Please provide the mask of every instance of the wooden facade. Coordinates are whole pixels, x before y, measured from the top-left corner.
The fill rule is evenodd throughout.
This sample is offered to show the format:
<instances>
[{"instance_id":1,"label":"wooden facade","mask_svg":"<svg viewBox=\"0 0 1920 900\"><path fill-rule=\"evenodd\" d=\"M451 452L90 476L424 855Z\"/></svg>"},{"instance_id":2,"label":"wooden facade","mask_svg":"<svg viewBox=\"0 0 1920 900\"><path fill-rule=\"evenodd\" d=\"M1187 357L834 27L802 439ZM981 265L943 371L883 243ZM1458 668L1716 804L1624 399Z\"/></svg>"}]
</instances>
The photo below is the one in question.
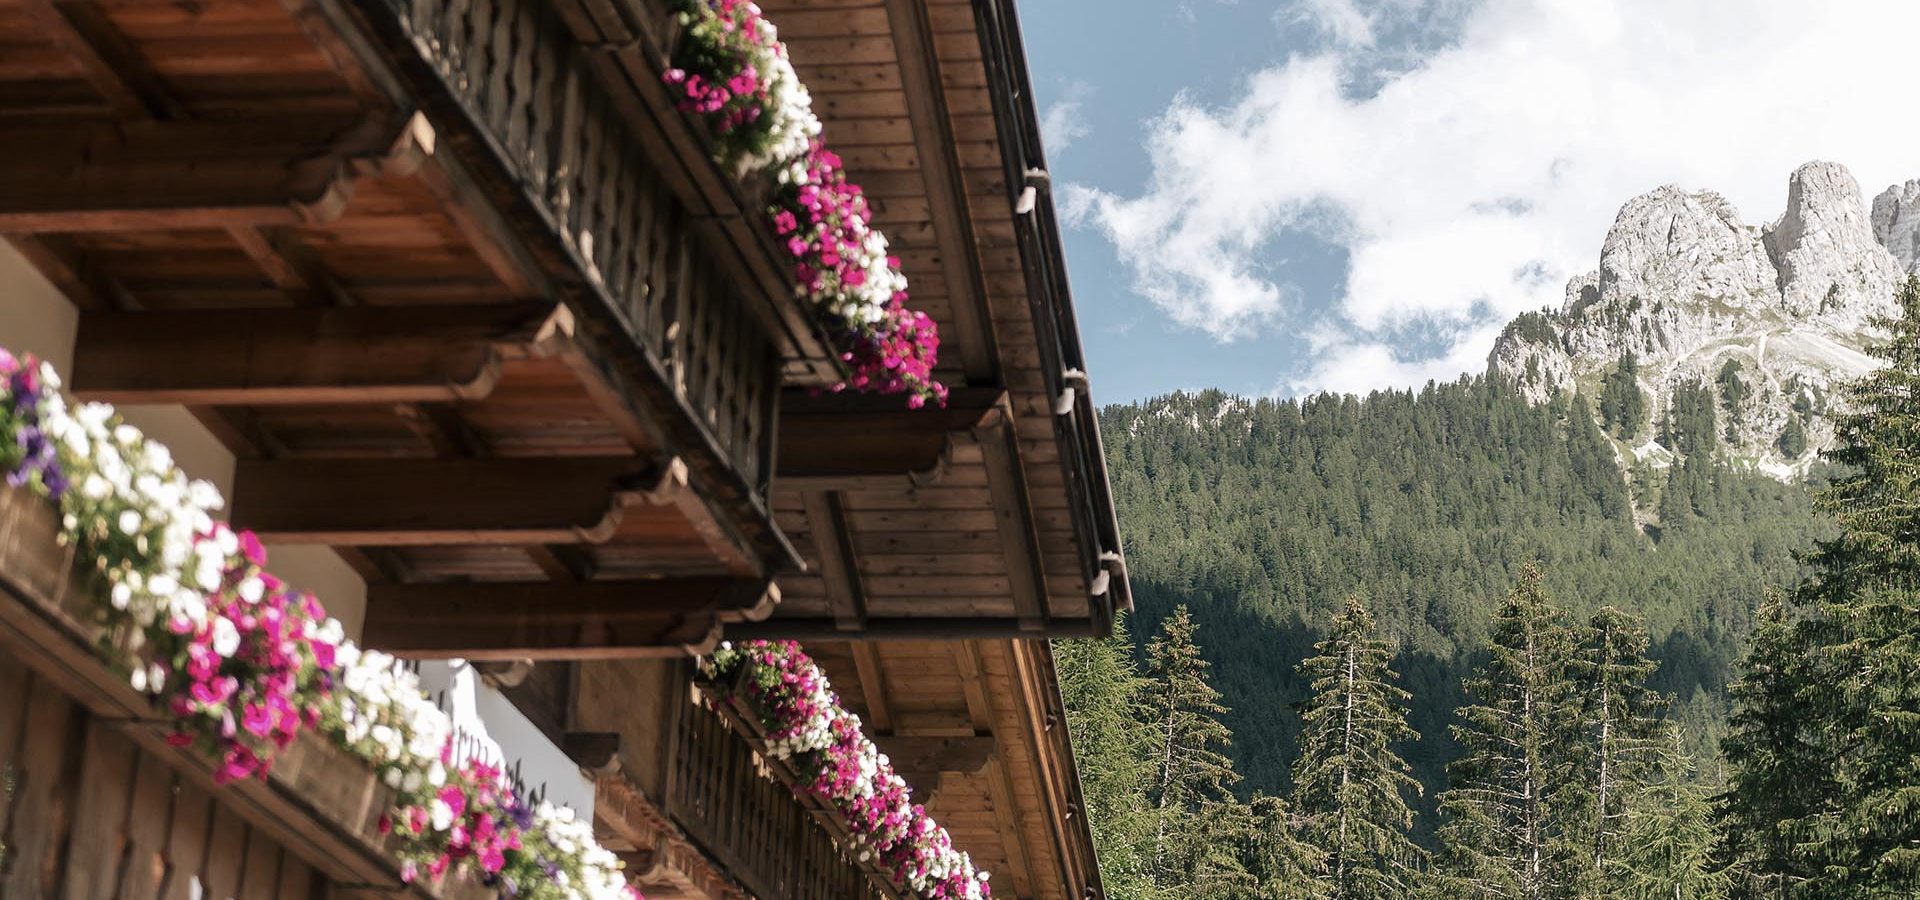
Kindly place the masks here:
<instances>
[{"instance_id":1,"label":"wooden facade","mask_svg":"<svg viewBox=\"0 0 1920 900\"><path fill-rule=\"evenodd\" d=\"M912 302L940 323L945 407L909 410L901 398L824 392L840 375L832 343L800 303L753 187L719 168L700 122L676 110L660 78L679 28L664 0L0 0L0 234L75 311L70 390L132 408L184 408L234 461L230 517L277 547L308 545L333 552L365 587L364 644L406 656L486 661L493 684L594 779L596 829L653 898L893 897L899 888L850 856L829 814L795 799L749 722L693 690L689 657L724 639L799 638L961 849L992 873L995 896L1076 900L1101 893L1047 639L1102 635L1131 603L1011 0L766 0L849 178L862 184L911 284ZM19 799L0 809L0 833L19 854L0 874L1 896L179 897L187 876L209 897L336 897L394 880L360 808L288 810L331 763L320 755L232 801L182 754L153 744L161 729L72 650L85 630L42 614L72 600L7 569L0 646L0 753L21 771ZM241 860L194 856L194 830L229 829ZM73 854L104 839L119 862L108 885ZM7 534L14 559L58 560L57 547Z\"/></svg>"}]
</instances>

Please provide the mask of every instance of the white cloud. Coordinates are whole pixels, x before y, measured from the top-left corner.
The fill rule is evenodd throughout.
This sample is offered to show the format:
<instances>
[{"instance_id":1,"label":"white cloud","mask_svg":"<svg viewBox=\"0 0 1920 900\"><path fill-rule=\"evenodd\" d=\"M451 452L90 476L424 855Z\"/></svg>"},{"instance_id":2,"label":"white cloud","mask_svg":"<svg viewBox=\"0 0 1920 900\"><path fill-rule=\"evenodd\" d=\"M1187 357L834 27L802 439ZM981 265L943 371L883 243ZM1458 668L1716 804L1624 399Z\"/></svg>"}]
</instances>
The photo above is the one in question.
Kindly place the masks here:
<instances>
[{"instance_id":1,"label":"white cloud","mask_svg":"<svg viewBox=\"0 0 1920 900\"><path fill-rule=\"evenodd\" d=\"M1338 45L1349 47L1370 47L1375 42L1373 16L1361 8L1357 0L1301 0L1299 8L1291 13L1294 19L1312 24L1323 34Z\"/></svg>"},{"instance_id":2,"label":"white cloud","mask_svg":"<svg viewBox=\"0 0 1920 900\"><path fill-rule=\"evenodd\" d=\"M1041 116L1040 125L1044 147L1048 153L1057 156L1077 140L1090 134L1092 128L1085 118L1083 110L1085 101L1090 98L1093 88L1085 81L1075 81L1068 84L1061 97L1048 106Z\"/></svg>"},{"instance_id":3,"label":"white cloud","mask_svg":"<svg viewBox=\"0 0 1920 900\"><path fill-rule=\"evenodd\" d=\"M1489 0L1459 17L1454 42L1401 71L1384 73L1367 96L1351 96L1354 68L1379 55L1365 44L1419 0L1310 0L1331 49L1296 56L1246 78L1238 101L1213 107L1183 95L1149 125L1145 141L1154 170L1138 195L1066 187L1062 207L1110 238L1138 290L1177 323L1229 340L1281 329L1333 328L1340 339L1321 341L1296 388L1411 384L1479 367L1500 323L1518 311L1559 302L1566 278L1594 266L1604 232L1624 200L1664 183L1719 190L1756 223L1779 214L1789 171L1812 158L1848 164L1868 191L1920 174L1920 116L1911 115L1910 35L1920 32L1920 3L1855 0ZM1345 292L1326 303L1305 301L1265 250L1288 233L1306 233L1348 251ZM1452 340L1425 353L1396 348L1391 336L1419 323L1436 323Z\"/></svg>"},{"instance_id":4,"label":"white cloud","mask_svg":"<svg viewBox=\"0 0 1920 900\"><path fill-rule=\"evenodd\" d=\"M1408 357L1385 341L1358 337L1346 331L1325 330L1316 334L1312 364L1303 375L1283 379L1276 384L1275 393L1283 396L1324 391L1362 395L1375 390L1421 386L1430 381L1447 382L1464 372L1479 370L1484 364L1486 351L1503 326L1492 324L1467 329L1453 338L1440 355Z\"/></svg>"}]
</instances>

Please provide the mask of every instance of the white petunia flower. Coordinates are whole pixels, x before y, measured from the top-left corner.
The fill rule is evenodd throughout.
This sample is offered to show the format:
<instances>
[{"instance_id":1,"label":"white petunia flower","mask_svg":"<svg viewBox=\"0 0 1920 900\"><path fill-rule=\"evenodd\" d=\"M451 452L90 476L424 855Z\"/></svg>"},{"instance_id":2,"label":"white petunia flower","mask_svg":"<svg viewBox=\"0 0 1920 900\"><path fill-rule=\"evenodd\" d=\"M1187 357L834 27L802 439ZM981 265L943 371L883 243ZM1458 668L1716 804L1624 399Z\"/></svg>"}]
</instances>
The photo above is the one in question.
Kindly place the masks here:
<instances>
[{"instance_id":1,"label":"white petunia flower","mask_svg":"<svg viewBox=\"0 0 1920 900\"><path fill-rule=\"evenodd\" d=\"M232 622L224 617L218 617L213 621L212 648L220 657L225 658L231 657L238 649L240 642L240 635Z\"/></svg>"}]
</instances>

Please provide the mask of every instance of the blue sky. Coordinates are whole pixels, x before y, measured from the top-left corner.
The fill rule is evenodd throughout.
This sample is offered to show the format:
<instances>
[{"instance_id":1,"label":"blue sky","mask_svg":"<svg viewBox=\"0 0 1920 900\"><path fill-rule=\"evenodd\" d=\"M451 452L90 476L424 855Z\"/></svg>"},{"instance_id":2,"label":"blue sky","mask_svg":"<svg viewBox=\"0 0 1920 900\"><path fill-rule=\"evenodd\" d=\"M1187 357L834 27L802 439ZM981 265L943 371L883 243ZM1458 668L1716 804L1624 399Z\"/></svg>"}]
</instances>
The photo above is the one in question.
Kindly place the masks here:
<instances>
[{"instance_id":1,"label":"blue sky","mask_svg":"<svg viewBox=\"0 0 1920 900\"><path fill-rule=\"evenodd\" d=\"M1666 182L1721 191L1757 226L1780 214L1788 172L1811 158L1848 164L1870 197L1892 182L1920 176L1920 117L1899 113L1913 104L1905 35L1920 33L1920 4L1897 0L1235 0L1021 0L1022 27L1041 109L1081 326L1100 402L1128 401L1181 389L1217 387L1252 396L1412 385L1481 368L1494 334L1515 312L1559 302L1567 278L1595 267L1607 226L1623 201Z\"/></svg>"}]
</instances>

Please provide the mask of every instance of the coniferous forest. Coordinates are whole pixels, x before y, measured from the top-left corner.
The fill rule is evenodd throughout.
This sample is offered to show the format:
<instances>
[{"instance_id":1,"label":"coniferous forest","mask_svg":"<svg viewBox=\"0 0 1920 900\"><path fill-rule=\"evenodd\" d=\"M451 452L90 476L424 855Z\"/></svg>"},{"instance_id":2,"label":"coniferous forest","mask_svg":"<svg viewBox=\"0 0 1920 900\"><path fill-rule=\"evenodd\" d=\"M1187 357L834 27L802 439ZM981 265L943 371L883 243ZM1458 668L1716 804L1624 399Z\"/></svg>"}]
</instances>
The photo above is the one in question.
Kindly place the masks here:
<instances>
[{"instance_id":1,"label":"coniferous forest","mask_svg":"<svg viewBox=\"0 0 1920 900\"><path fill-rule=\"evenodd\" d=\"M1603 426L1641 398L1610 380L1601 416L1579 395L1532 405L1499 380L1476 376L1415 391L1254 402L1210 391L1106 409L1103 425L1138 610L1112 640L1061 642L1056 649L1106 886L1112 898L1761 898L1807 900L1920 896L1920 418L1920 282L1908 282L1878 370L1853 387L1825 465L1804 483L1787 484L1739 469L1716 456L1713 387L1678 392L1658 424L1687 454L1665 471L1621 467Z\"/></svg>"}]
</instances>

